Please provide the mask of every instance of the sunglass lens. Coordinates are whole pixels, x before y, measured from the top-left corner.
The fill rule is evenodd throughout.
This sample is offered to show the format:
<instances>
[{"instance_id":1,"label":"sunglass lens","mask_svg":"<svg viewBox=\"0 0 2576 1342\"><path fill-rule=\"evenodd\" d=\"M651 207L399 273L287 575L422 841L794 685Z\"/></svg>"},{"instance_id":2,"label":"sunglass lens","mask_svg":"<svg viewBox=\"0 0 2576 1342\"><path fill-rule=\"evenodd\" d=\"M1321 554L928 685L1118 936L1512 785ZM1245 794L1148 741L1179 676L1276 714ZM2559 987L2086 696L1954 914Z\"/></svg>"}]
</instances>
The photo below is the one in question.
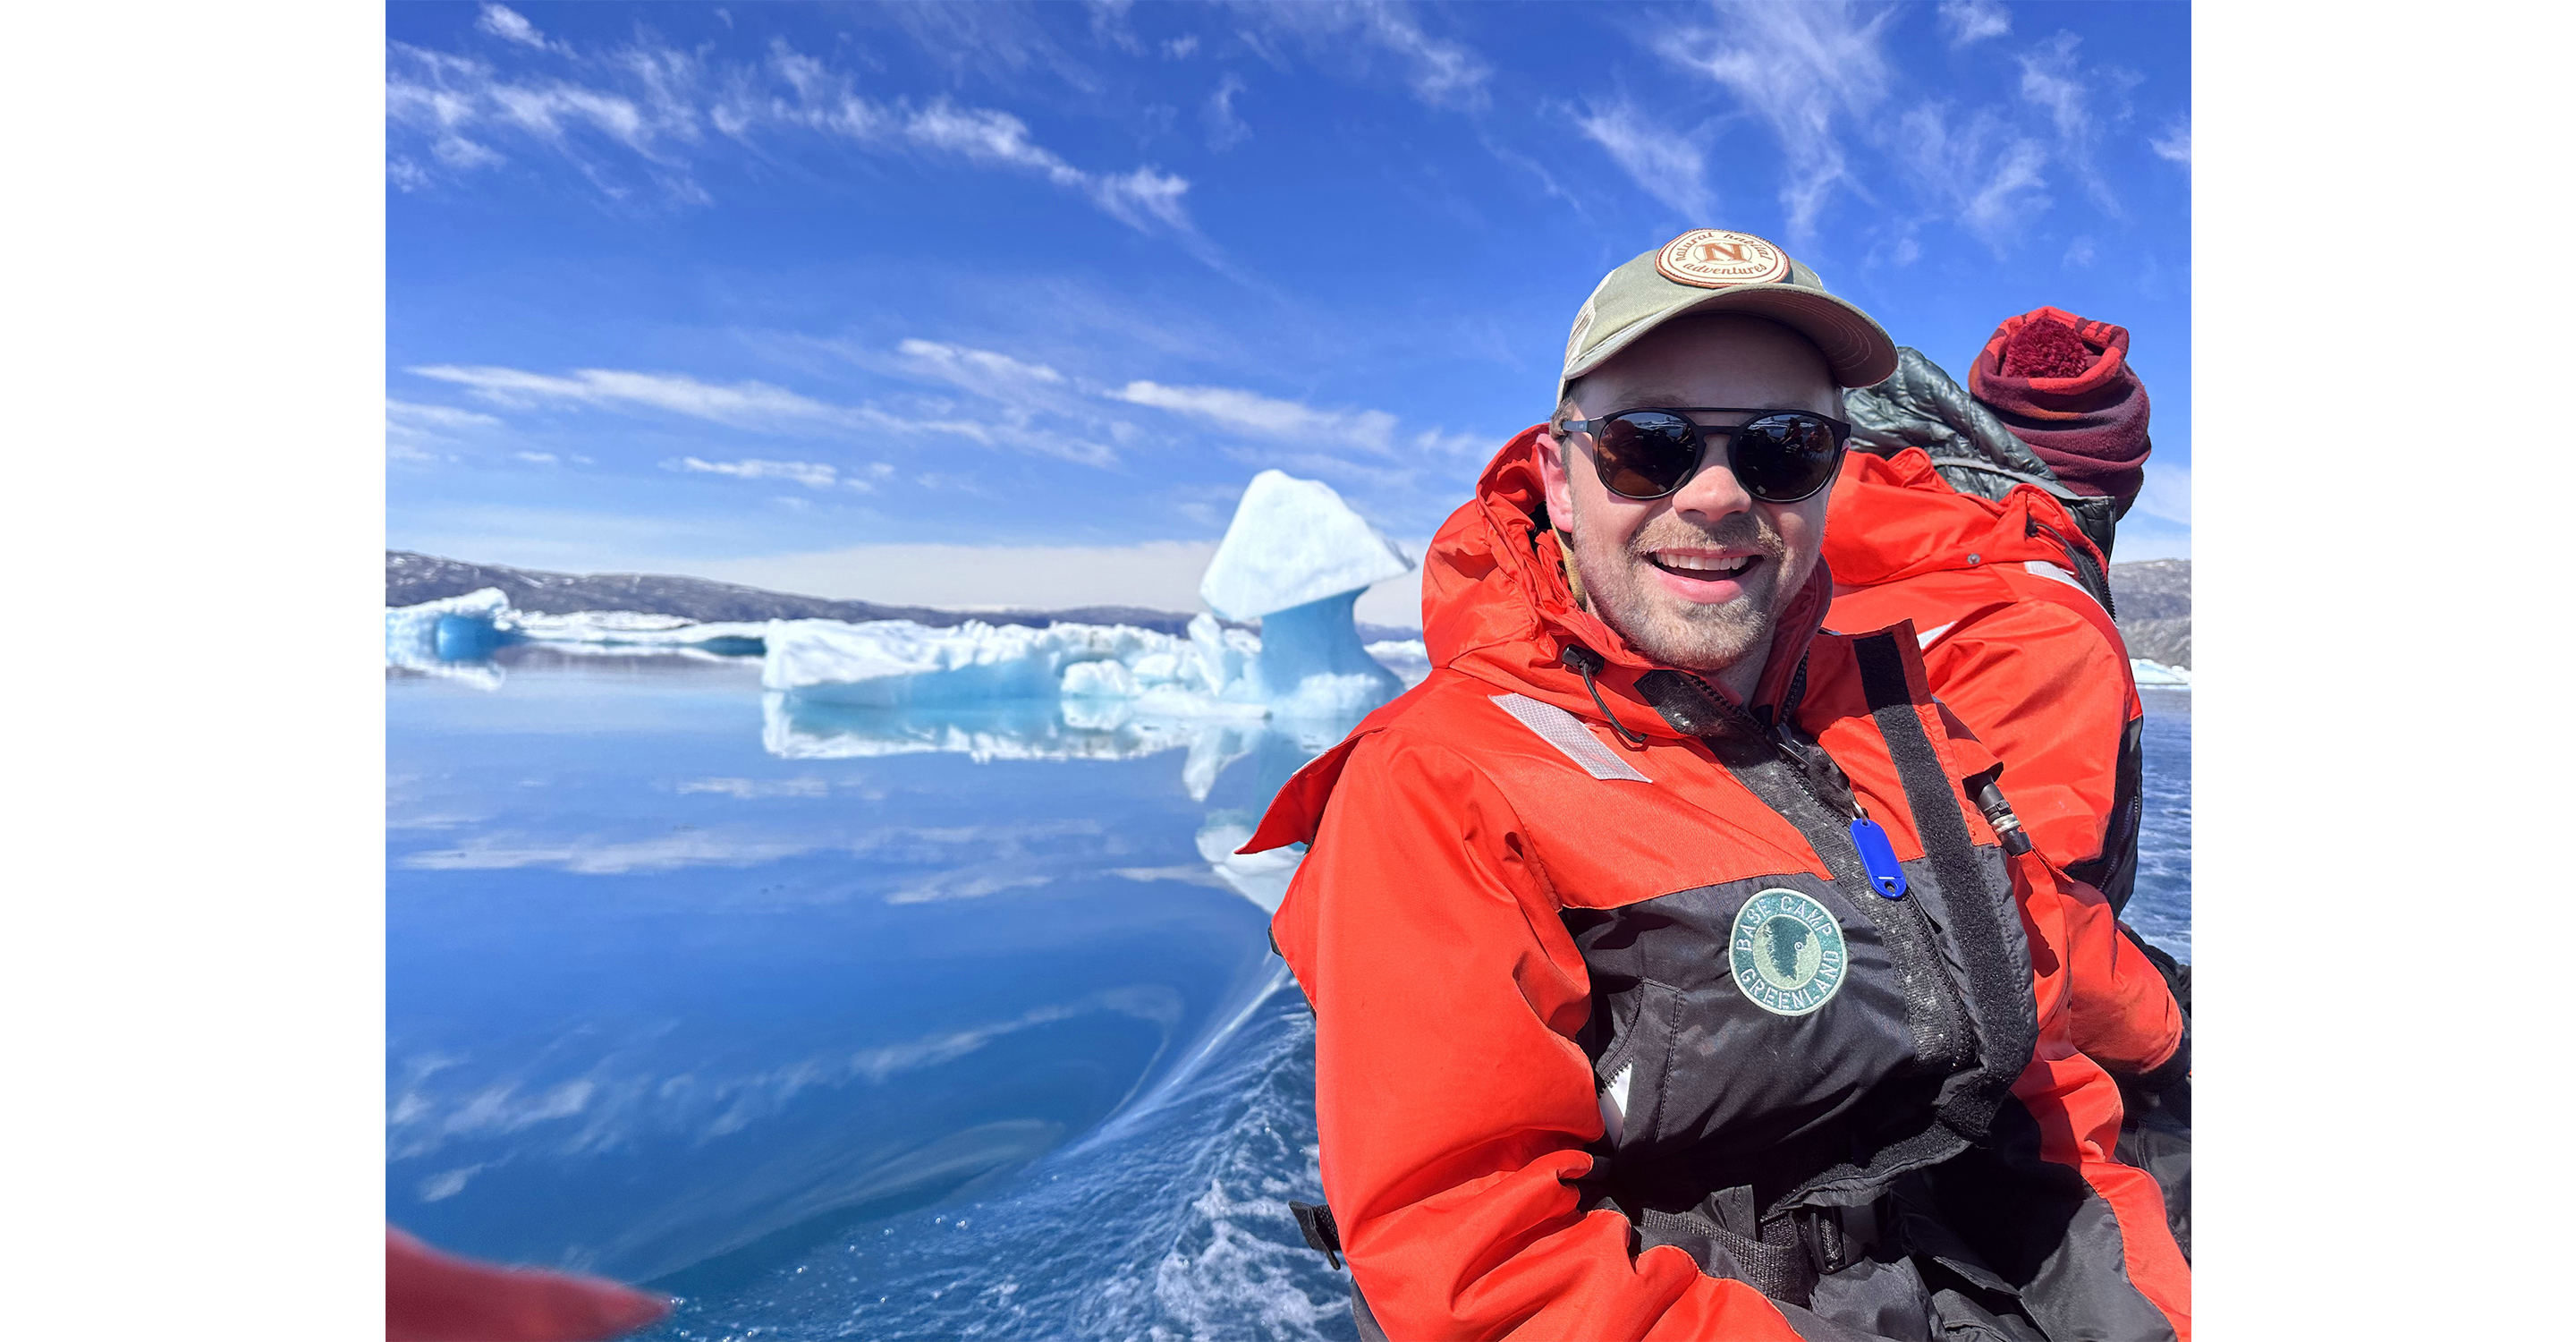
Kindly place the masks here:
<instances>
[{"instance_id":1,"label":"sunglass lens","mask_svg":"<svg viewBox=\"0 0 2576 1342\"><path fill-rule=\"evenodd\" d=\"M1699 441L1693 425L1682 416L1658 411L1640 411L1621 414L1610 421L1596 437L1596 463L1603 485L1614 493L1633 498L1656 498L1677 488L1698 463Z\"/></svg>"},{"instance_id":2,"label":"sunglass lens","mask_svg":"<svg viewBox=\"0 0 2576 1342\"><path fill-rule=\"evenodd\" d=\"M1783 414L1760 417L1739 428L1733 436L1729 465L1750 494L1765 501L1790 502L1810 496L1827 483L1839 460L1832 426L1812 415Z\"/></svg>"}]
</instances>

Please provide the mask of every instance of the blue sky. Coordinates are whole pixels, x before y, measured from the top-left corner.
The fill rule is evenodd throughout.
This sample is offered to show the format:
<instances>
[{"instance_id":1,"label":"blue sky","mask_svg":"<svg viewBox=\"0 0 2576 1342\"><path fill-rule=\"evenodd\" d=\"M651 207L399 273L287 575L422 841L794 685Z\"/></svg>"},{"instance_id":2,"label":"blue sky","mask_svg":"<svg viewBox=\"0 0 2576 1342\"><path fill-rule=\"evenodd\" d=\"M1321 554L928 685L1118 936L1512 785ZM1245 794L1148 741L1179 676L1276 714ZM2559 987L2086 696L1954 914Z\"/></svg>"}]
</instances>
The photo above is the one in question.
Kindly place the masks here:
<instances>
[{"instance_id":1,"label":"blue sky","mask_svg":"<svg viewBox=\"0 0 2576 1342\"><path fill-rule=\"evenodd\" d=\"M1392 536L1418 547L1508 435L1547 414L1567 323L1605 270L1695 225L1766 235L1956 375L2000 318L2045 303L2127 326L2156 411L2148 491L2123 525L2119 559L2189 554L2189 9L2182 4L1626 5L398 5L387 10L388 544L461 558L560 569L683 572L835 596L973 606L1123 601L1184 610L1243 483L1265 466L1324 480ZM1362 617L1413 624L1414 596L1401 580L1370 594Z\"/></svg>"}]
</instances>

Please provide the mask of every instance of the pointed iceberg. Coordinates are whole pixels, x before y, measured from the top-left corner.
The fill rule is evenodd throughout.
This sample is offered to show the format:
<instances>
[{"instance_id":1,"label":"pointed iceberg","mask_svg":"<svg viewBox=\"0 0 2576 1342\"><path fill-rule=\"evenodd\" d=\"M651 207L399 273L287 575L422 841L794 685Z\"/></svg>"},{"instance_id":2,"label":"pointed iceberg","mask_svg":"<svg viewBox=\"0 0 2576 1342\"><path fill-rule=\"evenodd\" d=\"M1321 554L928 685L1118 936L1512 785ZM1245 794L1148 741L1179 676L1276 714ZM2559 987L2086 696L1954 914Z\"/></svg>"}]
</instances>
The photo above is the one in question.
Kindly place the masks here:
<instances>
[{"instance_id":1,"label":"pointed iceberg","mask_svg":"<svg viewBox=\"0 0 2576 1342\"><path fill-rule=\"evenodd\" d=\"M1347 593L1354 595L1379 581L1409 573L1415 566L1391 541L1357 514L1327 485L1269 469L1258 473L1248 485L1227 532L1201 581L1200 592L1211 609L1228 620L1247 621Z\"/></svg>"},{"instance_id":2,"label":"pointed iceberg","mask_svg":"<svg viewBox=\"0 0 2576 1342\"><path fill-rule=\"evenodd\" d=\"M1413 571L1414 562L1325 485L1271 469L1254 476L1201 583L1201 597L1220 615L1237 620L1261 619L1261 650L1246 674L1247 689L1279 713L1294 716L1322 716L1362 711L1401 693L1403 682L1369 654L1358 637L1353 611L1358 597L1372 584Z\"/></svg>"}]
</instances>

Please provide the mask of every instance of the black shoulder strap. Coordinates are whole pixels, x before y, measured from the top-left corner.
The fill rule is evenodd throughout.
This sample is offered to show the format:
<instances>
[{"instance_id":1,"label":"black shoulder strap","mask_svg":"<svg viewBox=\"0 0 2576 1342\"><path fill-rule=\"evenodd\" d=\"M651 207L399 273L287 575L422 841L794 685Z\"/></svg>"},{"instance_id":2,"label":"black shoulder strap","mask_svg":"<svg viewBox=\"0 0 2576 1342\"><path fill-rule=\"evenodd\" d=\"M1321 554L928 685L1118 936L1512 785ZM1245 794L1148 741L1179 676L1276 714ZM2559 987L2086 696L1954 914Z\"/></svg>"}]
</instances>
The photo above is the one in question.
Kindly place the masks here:
<instances>
[{"instance_id":1,"label":"black shoulder strap","mask_svg":"<svg viewBox=\"0 0 2576 1342\"><path fill-rule=\"evenodd\" d=\"M1943 1124L1973 1141L1984 1137L1997 1106L2032 1056L2037 1034L2034 1005L2030 1002L2027 955L2012 955L2023 935L2017 918L2005 920L2013 905L2009 889L1991 892L1953 784L1926 732L1908 682L1903 654L1893 633L1883 632L1852 640L1867 703L1901 778L1907 802L1939 888L1966 981L1962 984L1979 1037L1981 1065L1977 1081L1958 1090L1940 1109Z\"/></svg>"}]
</instances>

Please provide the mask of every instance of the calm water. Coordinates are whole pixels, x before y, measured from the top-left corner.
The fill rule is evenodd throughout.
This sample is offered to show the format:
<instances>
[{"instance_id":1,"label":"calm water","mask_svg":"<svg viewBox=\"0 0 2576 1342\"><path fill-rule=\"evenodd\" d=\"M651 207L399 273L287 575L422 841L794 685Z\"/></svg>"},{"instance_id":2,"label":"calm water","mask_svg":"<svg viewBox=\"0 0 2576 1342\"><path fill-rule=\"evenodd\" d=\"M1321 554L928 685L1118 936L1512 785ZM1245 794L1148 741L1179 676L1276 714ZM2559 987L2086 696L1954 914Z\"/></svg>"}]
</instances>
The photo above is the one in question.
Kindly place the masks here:
<instances>
[{"instance_id":1,"label":"calm water","mask_svg":"<svg viewBox=\"0 0 2576 1342\"><path fill-rule=\"evenodd\" d=\"M495 1259L574 1266L660 1286L685 1302L653 1338L1007 1337L1350 1338L1344 1281L1299 1239L1285 1202L1320 1199L1312 1123L1311 1022L1264 939L1279 872L1212 869L1290 770L1343 730L1331 722L1275 731L1067 718L1051 703L923 717L795 712L759 692L756 663L569 657L522 649L480 678L389 680L389 1217L437 1244ZM2189 696L2166 693L2149 704L2149 848L2130 921L2188 957Z\"/></svg>"}]
</instances>

